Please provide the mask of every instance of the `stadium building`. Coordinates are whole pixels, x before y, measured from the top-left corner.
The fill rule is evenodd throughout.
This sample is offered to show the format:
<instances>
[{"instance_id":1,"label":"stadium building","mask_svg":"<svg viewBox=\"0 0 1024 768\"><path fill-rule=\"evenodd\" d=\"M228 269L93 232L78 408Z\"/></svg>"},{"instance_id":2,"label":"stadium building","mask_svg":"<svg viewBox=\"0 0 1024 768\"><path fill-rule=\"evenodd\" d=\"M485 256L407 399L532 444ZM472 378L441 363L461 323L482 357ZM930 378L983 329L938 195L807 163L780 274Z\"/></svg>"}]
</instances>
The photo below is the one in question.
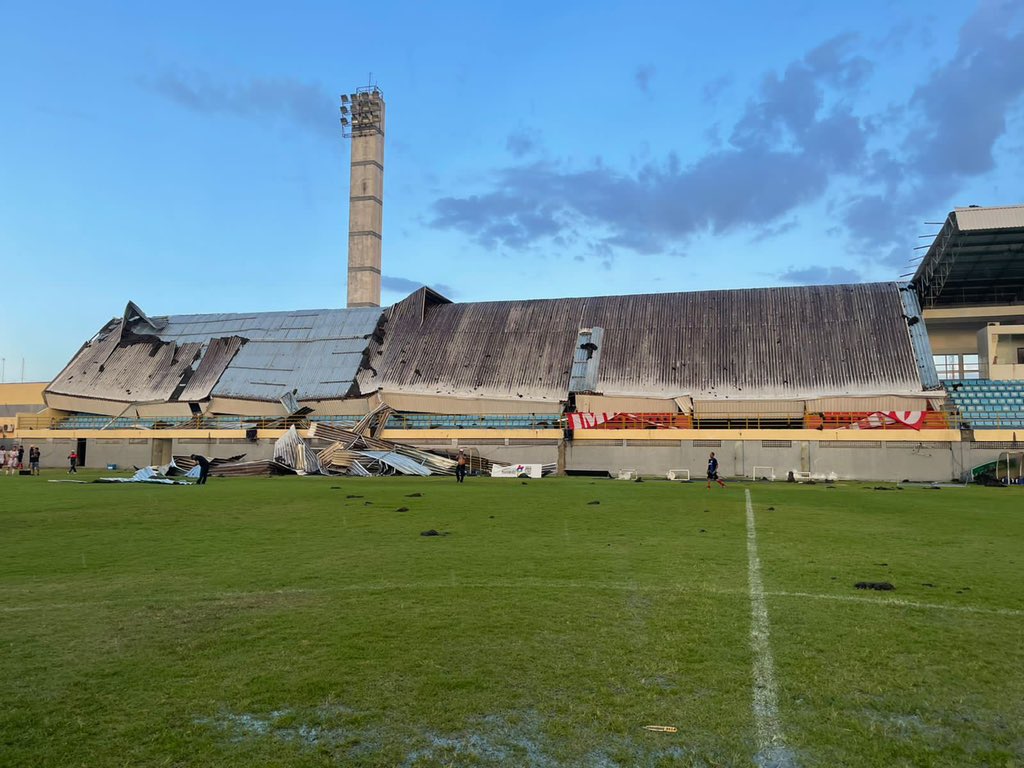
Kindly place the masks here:
<instances>
[{"instance_id":1,"label":"stadium building","mask_svg":"<svg viewBox=\"0 0 1024 768\"><path fill-rule=\"evenodd\" d=\"M374 87L343 98L343 126L352 138L348 308L283 312L182 315L148 313L133 302L91 337L55 378L41 389L0 387L4 440L41 446L44 466L60 466L73 448L88 466L161 464L177 453L271 458L275 442L292 424L317 447L326 424L345 428L378 413L377 436L441 453L462 448L494 462L556 464L562 472L701 473L708 451L716 451L725 476L816 476L886 480L947 480L968 477L974 468L1024 452L1024 206L957 209L951 212L909 282L459 303L423 287L391 307L380 308L383 179L384 101Z\"/></svg>"}]
</instances>

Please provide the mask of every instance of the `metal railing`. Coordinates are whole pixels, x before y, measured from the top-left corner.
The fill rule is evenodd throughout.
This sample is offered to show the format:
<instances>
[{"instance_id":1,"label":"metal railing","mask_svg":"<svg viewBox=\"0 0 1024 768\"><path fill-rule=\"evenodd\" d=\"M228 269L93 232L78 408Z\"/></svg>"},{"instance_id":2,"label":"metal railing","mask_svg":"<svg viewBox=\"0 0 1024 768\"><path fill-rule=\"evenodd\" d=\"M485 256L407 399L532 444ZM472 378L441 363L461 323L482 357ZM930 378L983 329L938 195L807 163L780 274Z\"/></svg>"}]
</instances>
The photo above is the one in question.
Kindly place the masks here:
<instances>
[{"instance_id":1,"label":"metal railing","mask_svg":"<svg viewBox=\"0 0 1024 768\"><path fill-rule=\"evenodd\" d=\"M391 413L386 424L387 429L425 430L448 429L483 429L506 430L518 429L525 430L564 429L566 425L564 418L559 413L547 414L451 414Z\"/></svg>"},{"instance_id":2,"label":"metal railing","mask_svg":"<svg viewBox=\"0 0 1024 768\"><path fill-rule=\"evenodd\" d=\"M923 431L941 429L1024 429L1024 412L965 416L960 413L944 411L928 411L919 430L898 422L867 423L870 412L829 412L790 416L767 414L740 416L693 416L677 413L621 413L587 431L644 430L783 430L802 429L827 430L856 428L889 431ZM154 431L167 429L191 430L285 429L293 425L300 429L308 428L311 423L326 423L349 429L359 421L359 416L254 417L224 416L156 417L138 419L80 414L57 418L32 414L21 414L16 417L16 429L21 430L101 430L132 429ZM388 420L385 428L407 430L451 430L474 429L501 430L563 430L569 427L567 417L557 414L510 414L460 415L393 413Z\"/></svg>"}]
</instances>

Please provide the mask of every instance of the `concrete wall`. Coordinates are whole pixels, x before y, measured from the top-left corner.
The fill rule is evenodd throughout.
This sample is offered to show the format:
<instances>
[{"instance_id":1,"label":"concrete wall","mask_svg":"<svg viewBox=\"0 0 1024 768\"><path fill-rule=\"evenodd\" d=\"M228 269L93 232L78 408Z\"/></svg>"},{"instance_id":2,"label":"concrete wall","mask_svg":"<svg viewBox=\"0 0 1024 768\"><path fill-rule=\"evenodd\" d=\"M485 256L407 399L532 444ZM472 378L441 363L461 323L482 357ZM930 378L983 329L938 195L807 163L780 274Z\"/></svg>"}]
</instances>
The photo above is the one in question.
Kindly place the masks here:
<instances>
[{"instance_id":1,"label":"concrete wall","mask_svg":"<svg viewBox=\"0 0 1024 768\"><path fill-rule=\"evenodd\" d=\"M751 477L754 466L772 467L777 478L783 480L791 469L825 475L834 473L841 479L876 480L948 481L960 475L954 468L952 444L907 443L839 443L810 441L687 441L674 445L631 444L627 441L570 443L566 450L566 470L605 470L613 473L621 469L634 469L642 474L662 476L670 469L689 469L692 478L704 478L710 452L714 451L719 461L719 472L724 477ZM758 470L758 477L768 474L766 470Z\"/></svg>"},{"instance_id":2,"label":"concrete wall","mask_svg":"<svg viewBox=\"0 0 1024 768\"><path fill-rule=\"evenodd\" d=\"M162 461L162 457L154 457L153 446L154 440L150 438L125 439L121 438L87 438L84 468L103 468L114 463L120 468L130 468L134 466L145 466ZM227 457L244 453L247 459L272 459L274 440L264 439L255 442L218 439L206 440L174 439L171 443L171 454L178 455L201 453L210 457ZM64 468L68 465L67 457L72 450L77 450L78 442L75 438L59 439L21 440L25 448L25 462L27 467L29 446L35 445L40 448L41 456L40 460L41 468ZM19 441L3 441L5 446Z\"/></svg>"},{"instance_id":3,"label":"concrete wall","mask_svg":"<svg viewBox=\"0 0 1024 768\"><path fill-rule=\"evenodd\" d=\"M803 440L726 440L638 441L610 440L569 441L565 445L565 469L616 472L621 469L634 469L647 476L663 476L669 469L689 469L692 478L703 479L709 453L714 450L720 464L720 474L726 478L751 477L754 466L773 467L776 478L783 481L790 470L808 471L819 476L834 473L841 479L876 481L945 481L961 479L971 468L996 459L1005 451L1024 452L1023 443L995 442L951 442L875 441L849 442ZM413 443L426 450L460 447L494 461L505 463L557 463L559 446L555 441L512 441L479 442L427 439ZM121 469L153 463L153 438L112 439L88 438L85 466L98 469L116 463ZM239 439L198 439L175 438L171 443L171 453L179 455L195 453L224 458L243 453L251 460L272 459L274 439L262 439L255 443ZM77 439L57 439L25 440L26 460L29 445L40 446L42 468L65 468L70 451L77 448ZM313 441L314 447L323 447L323 441Z\"/></svg>"},{"instance_id":4,"label":"concrete wall","mask_svg":"<svg viewBox=\"0 0 1024 768\"><path fill-rule=\"evenodd\" d=\"M515 463L557 463L558 455L558 444L554 441L546 443L533 442L525 444L516 444L510 445L473 442L427 440L418 442L414 441L411 444L424 450L440 450L461 448L472 455L479 455L494 462L510 464Z\"/></svg>"}]
</instances>

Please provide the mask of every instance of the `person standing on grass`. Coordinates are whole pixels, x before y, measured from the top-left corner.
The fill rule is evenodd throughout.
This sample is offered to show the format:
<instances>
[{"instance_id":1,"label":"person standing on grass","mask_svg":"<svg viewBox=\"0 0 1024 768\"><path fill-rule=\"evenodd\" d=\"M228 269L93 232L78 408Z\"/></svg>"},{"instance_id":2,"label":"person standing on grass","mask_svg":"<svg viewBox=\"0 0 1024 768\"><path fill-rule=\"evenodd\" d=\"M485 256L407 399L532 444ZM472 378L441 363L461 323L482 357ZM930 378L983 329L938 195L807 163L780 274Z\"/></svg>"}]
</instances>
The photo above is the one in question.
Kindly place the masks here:
<instances>
[{"instance_id":1,"label":"person standing on grass","mask_svg":"<svg viewBox=\"0 0 1024 768\"><path fill-rule=\"evenodd\" d=\"M722 488L726 487L724 481L721 480L718 475L718 467L719 463L713 451L711 453L708 461L707 474L707 488L710 489L712 480L716 481Z\"/></svg>"},{"instance_id":2,"label":"person standing on grass","mask_svg":"<svg viewBox=\"0 0 1024 768\"><path fill-rule=\"evenodd\" d=\"M23 444L19 444L17 448L17 466L18 470L23 469L24 448Z\"/></svg>"},{"instance_id":3,"label":"person standing on grass","mask_svg":"<svg viewBox=\"0 0 1024 768\"><path fill-rule=\"evenodd\" d=\"M40 451L38 447L34 445L30 447L29 454L30 471L32 475L39 475Z\"/></svg>"},{"instance_id":4,"label":"person standing on grass","mask_svg":"<svg viewBox=\"0 0 1024 768\"><path fill-rule=\"evenodd\" d=\"M458 483L463 483L466 473L467 460L463 451L459 450L456 462L456 478Z\"/></svg>"},{"instance_id":5,"label":"person standing on grass","mask_svg":"<svg viewBox=\"0 0 1024 768\"><path fill-rule=\"evenodd\" d=\"M196 484L201 485L206 484L211 462L203 455L192 454L190 458L194 460L200 468L200 474Z\"/></svg>"},{"instance_id":6,"label":"person standing on grass","mask_svg":"<svg viewBox=\"0 0 1024 768\"><path fill-rule=\"evenodd\" d=\"M77 464L78 458L76 450L72 450L68 457L69 465L68 474L77 473Z\"/></svg>"}]
</instances>

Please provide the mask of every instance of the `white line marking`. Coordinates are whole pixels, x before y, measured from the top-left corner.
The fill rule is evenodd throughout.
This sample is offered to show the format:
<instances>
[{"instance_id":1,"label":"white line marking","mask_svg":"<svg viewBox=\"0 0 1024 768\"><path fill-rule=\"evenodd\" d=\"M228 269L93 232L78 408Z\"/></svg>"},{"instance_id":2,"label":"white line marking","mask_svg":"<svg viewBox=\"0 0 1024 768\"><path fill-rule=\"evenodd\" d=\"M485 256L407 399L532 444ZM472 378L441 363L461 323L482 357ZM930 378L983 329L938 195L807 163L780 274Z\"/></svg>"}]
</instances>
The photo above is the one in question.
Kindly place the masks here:
<instances>
[{"instance_id":1,"label":"white line marking","mask_svg":"<svg viewBox=\"0 0 1024 768\"><path fill-rule=\"evenodd\" d=\"M166 605L192 602L267 597L283 597L300 595L319 596L364 592L371 593L390 591L433 591L452 587L452 582L421 581L412 583L400 582L358 583L321 588L294 588L225 592L168 594L65 602L39 602L16 606L0 605L0 613L17 613L42 610L61 610L136 604ZM696 593L738 596L748 596L748 590L723 589L707 584L682 583L674 584L638 584L634 582L610 582L552 579L500 579L480 581L456 581L455 586L461 589L495 590L499 589L608 590L679 594ZM767 597L776 597L851 602L872 606L960 612L1015 617L1024 617L1024 609L962 605L947 605L881 597L782 591L773 590L762 593ZM0 601L36 590L0 589Z\"/></svg>"},{"instance_id":2,"label":"white line marking","mask_svg":"<svg viewBox=\"0 0 1024 768\"><path fill-rule=\"evenodd\" d=\"M757 748L755 763L760 766L793 766L791 755L784 742L779 719L774 666L770 643L770 626L761 575L761 568L757 550L755 521L749 488L745 489L746 509L749 592L751 604L751 645L753 653L753 696L752 707L754 716Z\"/></svg>"},{"instance_id":3,"label":"white line marking","mask_svg":"<svg viewBox=\"0 0 1024 768\"><path fill-rule=\"evenodd\" d=\"M971 613L1020 617L1024 615L1024 610L1007 608L994 607L990 608L966 605L946 605L913 601L896 598L877 599L850 595L824 594L782 591L771 591L764 594L774 597L799 598L848 602L884 606L903 607L944 611L955 611Z\"/></svg>"}]
</instances>

